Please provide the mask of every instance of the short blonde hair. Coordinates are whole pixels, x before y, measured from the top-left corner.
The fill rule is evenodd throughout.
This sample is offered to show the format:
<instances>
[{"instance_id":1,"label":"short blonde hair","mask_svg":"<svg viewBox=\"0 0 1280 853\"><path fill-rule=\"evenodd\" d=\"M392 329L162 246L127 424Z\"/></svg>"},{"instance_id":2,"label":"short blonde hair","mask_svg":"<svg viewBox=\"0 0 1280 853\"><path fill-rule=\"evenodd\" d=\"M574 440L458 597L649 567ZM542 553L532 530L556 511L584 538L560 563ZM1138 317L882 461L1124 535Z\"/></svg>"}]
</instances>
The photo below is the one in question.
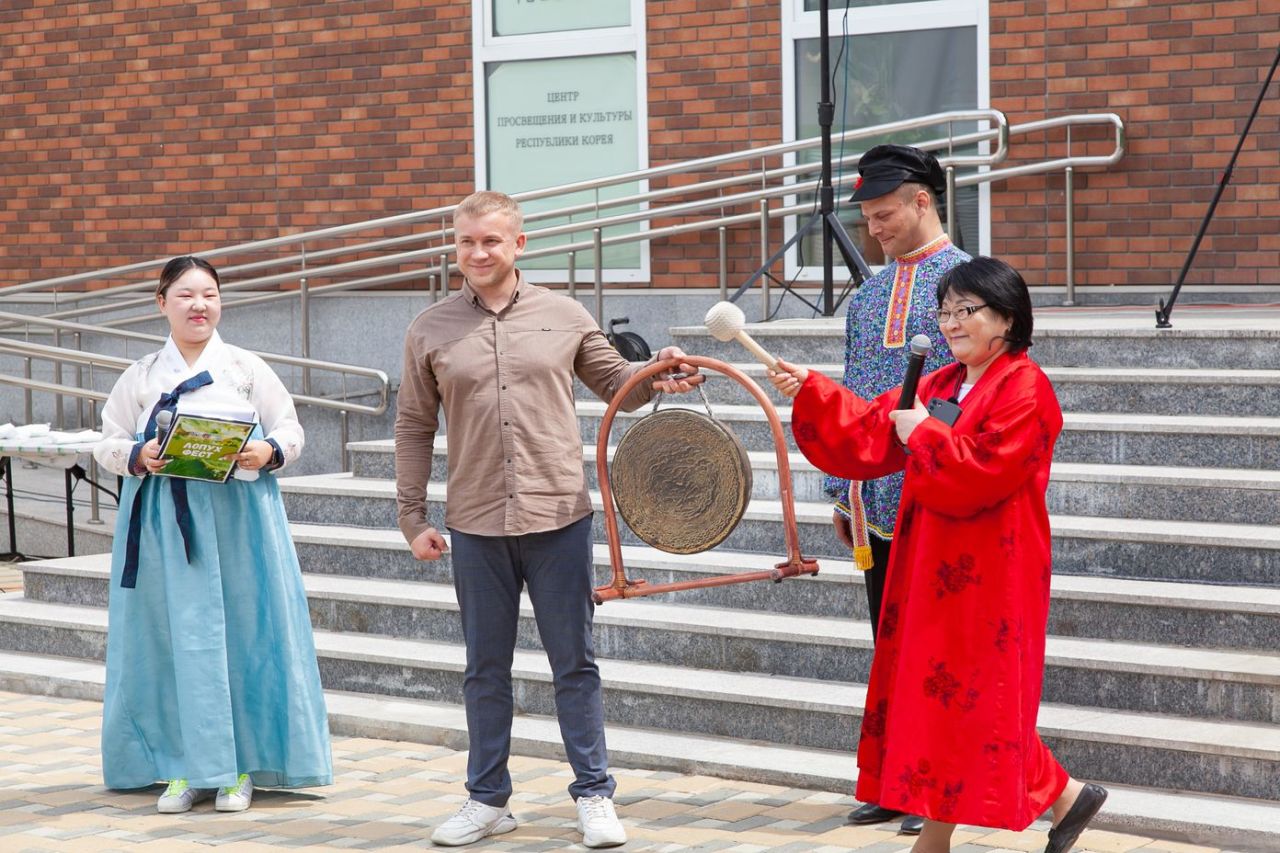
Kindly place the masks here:
<instances>
[{"instance_id":1,"label":"short blonde hair","mask_svg":"<svg viewBox=\"0 0 1280 853\"><path fill-rule=\"evenodd\" d=\"M482 190L473 193L464 199L455 209L453 215L454 223L461 217L479 218L497 212L505 213L513 224L517 232L521 230L523 223L523 215L517 202L507 194L496 191Z\"/></svg>"}]
</instances>

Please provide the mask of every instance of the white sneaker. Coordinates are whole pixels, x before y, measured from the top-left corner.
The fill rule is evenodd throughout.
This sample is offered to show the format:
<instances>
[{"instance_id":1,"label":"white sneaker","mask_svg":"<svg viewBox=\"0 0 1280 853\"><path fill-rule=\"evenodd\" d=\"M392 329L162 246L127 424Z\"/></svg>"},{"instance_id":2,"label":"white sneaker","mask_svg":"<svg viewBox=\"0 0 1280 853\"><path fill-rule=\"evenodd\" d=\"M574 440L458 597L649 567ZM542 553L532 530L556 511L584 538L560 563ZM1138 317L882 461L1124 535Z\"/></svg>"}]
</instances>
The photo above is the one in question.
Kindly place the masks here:
<instances>
[{"instance_id":1,"label":"white sneaker","mask_svg":"<svg viewBox=\"0 0 1280 853\"><path fill-rule=\"evenodd\" d=\"M516 821L507 807L492 807L468 798L457 812L435 829L431 837L432 843L442 846L460 846L470 844L487 836L507 833L516 829Z\"/></svg>"},{"instance_id":2,"label":"white sneaker","mask_svg":"<svg viewBox=\"0 0 1280 853\"><path fill-rule=\"evenodd\" d=\"M186 779L175 779L169 781L165 791L158 800L157 805L158 812L164 814L174 814L187 812L197 803L209 798L213 793L212 789L190 788Z\"/></svg>"},{"instance_id":3,"label":"white sneaker","mask_svg":"<svg viewBox=\"0 0 1280 853\"><path fill-rule=\"evenodd\" d=\"M241 773L235 785L224 787L218 791L215 803L215 810L221 812L241 812L247 810L251 804L254 787L249 774Z\"/></svg>"},{"instance_id":4,"label":"white sneaker","mask_svg":"<svg viewBox=\"0 0 1280 853\"><path fill-rule=\"evenodd\" d=\"M627 839L625 831L616 814L612 799L601 796L581 797L577 800L578 826L583 836L583 845L589 848L599 848L619 846L626 843Z\"/></svg>"}]
</instances>

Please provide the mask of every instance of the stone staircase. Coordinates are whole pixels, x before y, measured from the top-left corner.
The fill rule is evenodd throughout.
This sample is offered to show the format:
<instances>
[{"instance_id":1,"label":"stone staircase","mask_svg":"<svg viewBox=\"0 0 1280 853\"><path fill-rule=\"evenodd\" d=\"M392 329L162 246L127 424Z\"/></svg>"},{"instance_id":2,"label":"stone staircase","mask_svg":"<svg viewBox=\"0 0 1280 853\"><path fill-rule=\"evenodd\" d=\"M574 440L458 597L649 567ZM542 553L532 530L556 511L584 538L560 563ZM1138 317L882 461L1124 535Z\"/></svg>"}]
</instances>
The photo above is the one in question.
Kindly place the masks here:
<instances>
[{"instance_id":1,"label":"stone staircase","mask_svg":"<svg viewBox=\"0 0 1280 853\"><path fill-rule=\"evenodd\" d=\"M1040 731L1072 774L1111 785L1106 825L1167 833L1208 844L1280 849L1280 590L1276 589L1280 510L1280 370L1280 331L1196 328L1165 334L1087 314L1041 312L1034 355L1045 363L1068 413L1049 492L1056 564ZM821 475L792 449L791 459L802 550L822 563L819 576L775 584L744 584L607 604L597 609L597 638L613 762L850 792L856 772L854 754L872 648L861 580L831 533L829 506L820 493ZM460 706L463 654L448 561L415 563L395 528L392 444L379 441L352 444L352 472L281 480L303 568L334 731L466 747L465 724ZM102 694L108 560L92 556L25 565L24 595L0 597L0 688L92 697ZM784 552L776 467L762 414L735 382L713 375L707 390L714 407L751 450L755 473L753 498L743 521L723 545L685 558L644 548L622 525L628 574L658 583L772 567ZM516 750L539 755L559 754L549 671L526 605L515 663ZM841 325L830 321L789 321L751 329L754 337L778 355L837 374ZM722 358L761 378L737 348L710 340L700 328L676 328L672 335L688 352ZM605 404L579 397L589 482L596 503L595 440ZM430 498L443 500L446 440L438 440ZM601 583L609 573L602 521L596 516L596 558ZM616 419L613 442L641 413ZM663 405L702 406L695 394Z\"/></svg>"}]
</instances>

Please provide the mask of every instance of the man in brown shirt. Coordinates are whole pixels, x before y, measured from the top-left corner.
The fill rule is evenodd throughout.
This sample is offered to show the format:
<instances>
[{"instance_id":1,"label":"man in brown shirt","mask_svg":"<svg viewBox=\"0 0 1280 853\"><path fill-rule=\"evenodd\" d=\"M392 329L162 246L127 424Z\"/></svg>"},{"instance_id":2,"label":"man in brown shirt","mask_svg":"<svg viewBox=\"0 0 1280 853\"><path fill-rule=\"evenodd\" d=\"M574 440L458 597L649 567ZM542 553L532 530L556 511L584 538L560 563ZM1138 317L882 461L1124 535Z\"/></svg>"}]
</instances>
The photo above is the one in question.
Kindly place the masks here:
<instances>
[{"instance_id":1,"label":"man in brown shirt","mask_svg":"<svg viewBox=\"0 0 1280 853\"><path fill-rule=\"evenodd\" d=\"M507 802L513 789L507 767L513 708L511 672L522 588L526 586L552 670L558 720L575 779L568 789L577 802L579 827L586 847L618 846L627 840L611 802L616 783L608 772L599 674L593 655L591 511L582 464L582 444L573 397L574 375L606 401L644 364L627 362L611 347L590 315L575 301L524 281L514 264L526 246L519 207L509 196L484 190L467 197L454 212L457 261L467 280L461 292L429 307L408 328L395 431L398 522L417 560L437 560L448 548L442 535L428 520L426 497L439 409L443 407L449 443L445 524L452 534L453 574L468 657L463 689L470 743L466 804L432 834L434 843L452 847L516 829ZM668 379L634 388L622 407L630 412L649 399L654 388L682 393L701 380L695 367L680 365L690 379ZM684 355L670 346L656 355L659 360Z\"/></svg>"}]
</instances>

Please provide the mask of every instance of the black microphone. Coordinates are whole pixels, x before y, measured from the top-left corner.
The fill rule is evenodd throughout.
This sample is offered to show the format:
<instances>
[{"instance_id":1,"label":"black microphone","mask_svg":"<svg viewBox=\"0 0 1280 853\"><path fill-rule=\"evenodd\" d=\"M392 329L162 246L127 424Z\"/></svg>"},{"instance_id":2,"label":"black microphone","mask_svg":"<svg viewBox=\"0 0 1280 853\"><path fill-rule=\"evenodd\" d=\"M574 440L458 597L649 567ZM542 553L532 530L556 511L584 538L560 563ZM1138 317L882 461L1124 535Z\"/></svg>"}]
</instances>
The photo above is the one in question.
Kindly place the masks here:
<instances>
[{"instance_id":1,"label":"black microphone","mask_svg":"<svg viewBox=\"0 0 1280 853\"><path fill-rule=\"evenodd\" d=\"M173 418L173 412L167 409L163 409L156 413L155 419L156 429L156 439L158 444L163 448L168 433L172 426Z\"/></svg>"},{"instance_id":2,"label":"black microphone","mask_svg":"<svg viewBox=\"0 0 1280 853\"><path fill-rule=\"evenodd\" d=\"M910 354L901 393L896 408L900 410L913 408L918 383L925 360L932 347L932 340L926 334L918 334L910 340Z\"/></svg>"}]
</instances>

